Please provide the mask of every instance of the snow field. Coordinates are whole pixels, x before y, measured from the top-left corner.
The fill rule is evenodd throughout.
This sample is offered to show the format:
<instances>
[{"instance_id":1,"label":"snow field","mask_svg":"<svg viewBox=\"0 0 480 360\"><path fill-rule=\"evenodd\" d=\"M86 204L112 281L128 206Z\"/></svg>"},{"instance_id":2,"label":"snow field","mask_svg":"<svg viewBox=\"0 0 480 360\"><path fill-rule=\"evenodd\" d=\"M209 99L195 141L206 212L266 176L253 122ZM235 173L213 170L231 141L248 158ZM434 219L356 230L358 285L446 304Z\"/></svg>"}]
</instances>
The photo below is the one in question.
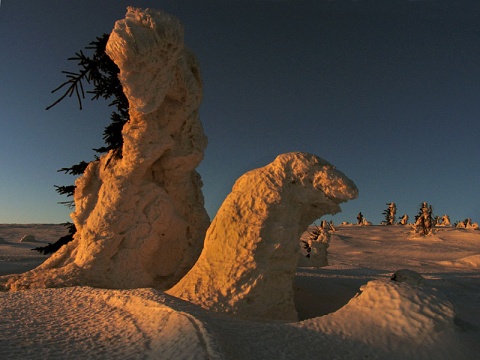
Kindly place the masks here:
<instances>
[{"instance_id":1,"label":"snow field","mask_svg":"<svg viewBox=\"0 0 480 360\"><path fill-rule=\"evenodd\" d=\"M0 358L5 359L98 359L103 358L134 359L290 359L295 358L360 359L438 359L475 360L480 350L480 276L478 264L457 261L479 255L480 232L448 228L426 238L412 238L408 226L339 226L332 237L329 249L329 266L322 268L298 268L294 285L295 305L302 321L289 323L273 321L262 322L240 319L203 308L153 289L111 290L79 287L0 293ZM393 271L406 268L418 272L426 279L424 284L390 281ZM21 259L24 244L9 243L10 253ZM27 270L25 263L17 262L17 269ZM448 262L458 264L452 268Z\"/></svg>"}]
</instances>

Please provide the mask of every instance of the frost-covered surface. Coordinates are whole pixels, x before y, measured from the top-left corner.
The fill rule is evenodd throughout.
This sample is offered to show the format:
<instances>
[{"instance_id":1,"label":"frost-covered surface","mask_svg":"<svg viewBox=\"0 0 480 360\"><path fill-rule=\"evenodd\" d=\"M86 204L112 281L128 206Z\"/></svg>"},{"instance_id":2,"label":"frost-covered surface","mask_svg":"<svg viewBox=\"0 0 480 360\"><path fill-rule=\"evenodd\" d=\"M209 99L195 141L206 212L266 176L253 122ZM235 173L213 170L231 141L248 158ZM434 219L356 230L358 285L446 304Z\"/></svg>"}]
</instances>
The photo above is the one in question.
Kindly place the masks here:
<instances>
[{"instance_id":1,"label":"frost-covered surface","mask_svg":"<svg viewBox=\"0 0 480 360\"><path fill-rule=\"evenodd\" d=\"M148 286L166 287L175 283L193 266L201 251L209 219L204 207L200 176L195 170L202 158L207 141L197 114L202 96L202 87L199 68L195 58L183 44L183 28L177 19L157 11L129 8L125 19L116 23L107 45L107 53L121 69L119 76L130 104L130 120L123 128L123 158L117 160L110 152L89 165L83 176L76 181L75 201L76 211L71 215L77 228L76 238L38 268L25 274L2 280L4 288L12 290L79 285L113 288L132 288Z\"/></svg>"},{"instance_id":2,"label":"frost-covered surface","mask_svg":"<svg viewBox=\"0 0 480 360\"><path fill-rule=\"evenodd\" d=\"M332 237L329 249L329 266L321 268L299 268L295 278L295 304L302 321L289 323L242 320L194 305L152 289L110 290L79 287L56 289L34 289L25 291L0 293L0 359L94 359L117 358L170 359L272 359L405 359L476 360L480 351L480 262L463 262L459 260L479 257L480 231L440 227L433 236L411 238L409 229L402 226L338 226ZM16 269L25 271L26 264L21 262L25 245L17 242L21 235L14 235L15 242L9 242L0 251L17 256ZM399 272L402 281L390 281L393 272L399 269L410 269L421 274L425 283L416 285L417 276L411 272ZM0 237L11 238L3 232L0 228ZM6 263L0 261L0 272ZM37 234L33 229L24 232Z\"/></svg>"},{"instance_id":3,"label":"frost-covered surface","mask_svg":"<svg viewBox=\"0 0 480 360\"><path fill-rule=\"evenodd\" d=\"M303 234L300 239L300 251L298 265L300 267L320 267L328 265L328 248L330 241L331 235L329 231L320 227L311 228Z\"/></svg>"},{"instance_id":4,"label":"frost-covered surface","mask_svg":"<svg viewBox=\"0 0 480 360\"><path fill-rule=\"evenodd\" d=\"M2 315L0 345L0 358L5 359L19 358L44 359L64 359L83 358L89 359L122 358L127 359L144 358L167 359L207 359L206 338L201 332L202 326L192 315L175 311L169 307L161 304L165 299L151 290L138 290L126 292L96 289L85 287L72 287L57 290L45 289L5 293L0 298L0 306ZM63 325L59 326L59 320Z\"/></svg>"},{"instance_id":5,"label":"frost-covered surface","mask_svg":"<svg viewBox=\"0 0 480 360\"><path fill-rule=\"evenodd\" d=\"M340 211L339 203L355 198L358 192L354 183L332 165L317 156L305 153L294 152L280 155L271 163L261 168L250 171L239 178L223 203L207 232L203 251L194 267L168 293L206 308L251 318L286 320L297 320L293 298L293 279L298 264L300 236L314 220L326 214L334 214Z\"/></svg>"}]
</instances>

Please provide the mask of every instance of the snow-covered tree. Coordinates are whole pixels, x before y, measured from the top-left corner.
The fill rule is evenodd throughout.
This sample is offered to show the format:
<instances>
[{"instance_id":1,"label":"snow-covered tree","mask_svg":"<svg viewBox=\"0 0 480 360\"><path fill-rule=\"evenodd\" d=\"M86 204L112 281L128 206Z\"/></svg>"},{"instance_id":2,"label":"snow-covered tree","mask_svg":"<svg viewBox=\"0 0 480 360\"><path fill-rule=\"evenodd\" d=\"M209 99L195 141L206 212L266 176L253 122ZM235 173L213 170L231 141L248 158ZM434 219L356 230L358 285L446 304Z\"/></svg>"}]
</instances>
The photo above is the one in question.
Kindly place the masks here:
<instances>
[{"instance_id":1,"label":"snow-covered tree","mask_svg":"<svg viewBox=\"0 0 480 360\"><path fill-rule=\"evenodd\" d=\"M321 229L323 229L325 231L336 231L333 221L332 219L330 222L329 222L325 220L322 220L321 225Z\"/></svg>"},{"instance_id":2,"label":"snow-covered tree","mask_svg":"<svg viewBox=\"0 0 480 360\"><path fill-rule=\"evenodd\" d=\"M451 222L449 216L446 214L442 216L442 225L445 226L451 226Z\"/></svg>"},{"instance_id":3,"label":"snow-covered tree","mask_svg":"<svg viewBox=\"0 0 480 360\"><path fill-rule=\"evenodd\" d=\"M414 231L419 233L423 235L430 235L432 232L432 227L434 223L433 216L433 207L426 202L423 202L420 208L419 214L416 216L416 220L413 226Z\"/></svg>"},{"instance_id":4,"label":"snow-covered tree","mask_svg":"<svg viewBox=\"0 0 480 360\"><path fill-rule=\"evenodd\" d=\"M467 218L463 221L460 221L456 223L455 227L457 228L474 229L478 229L479 227L480 226L476 223L474 222L473 224L471 218Z\"/></svg>"},{"instance_id":5,"label":"snow-covered tree","mask_svg":"<svg viewBox=\"0 0 480 360\"><path fill-rule=\"evenodd\" d=\"M357 216L357 224L359 225L363 224L364 218L363 214L360 211L359 214Z\"/></svg>"},{"instance_id":6,"label":"snow-covered tree","mask_svg":"<svg viewBox=\"0 0 480 360\"><path fill-rule=\"evenodd\" d=\"M396 204L393 202L385 204L388 205L388 208L382 212L385 217L385 219L383 223L383 224L387 225L391 225L395 224L396 216L395 218L396 212Z\"/></svg>"},{"instance_id":7,"label":"snow-covered tree","mask_svg":"<svg viewBox=\"0 0 480 360\"><path fill-rule=\"evenodd\" d=\"M99 153L105 153L113 149L112 157L121 157L123 144L122 131L123 125L129 120L129 105L118 77L119 70L117 66L105 52L106 45L109 38L109 34L104 34L84 48L87 50L93 50L93 54L89 57L81 50L68 60L76 61L79 68L79 72L63 71L62 73L66 74L67 80L51 92L54 93L61 89L66 89L62 96L52 104L46 108L47 110L55 106L66 97L71 97L75 94L78 101L80 110L82 109L82 100L85 98L85 85L92 85L93 89L86 92L92 95L92 100L97 100L101 98L106 100L113 99L109 105L116 108L111 115L111 123L104 129L103 139L106 145L93 150ZM73 175L82 175L89 162L81 161L80 163L67 168L63 168L57 171ZM56 186L56 191L67 196L73 196L75 186ZM65 202L66 205L73 205L73 202Z\"/></svg>"},{"instance_id":8,"label":"snow-covered tree","mask_svg":"<svg viewBox=\"0 0 480 360\"><path fill-rule=\"evenodd\" d=\"M306 251L305 257L310 258L312 249L312 242L317 241L318 241L319 237L321 237L321 239L326 238L329 240L329 236L328 232L321 227L318 227L316 224L315 227L307 232L310 234L308 240L301 239L302 247L305 253Z\"/></svg>"},{"instance_id":9,"label":"snow-covered tree","mask_svg":"<svg viewBox=\"0 0 480 360\"><path fill-rule=\"evenodd\" d=\"M402 225L406 225L408 222L409 218L407 214L404 214L400 219L400 224Z\"/></svg>"}]
</instances>

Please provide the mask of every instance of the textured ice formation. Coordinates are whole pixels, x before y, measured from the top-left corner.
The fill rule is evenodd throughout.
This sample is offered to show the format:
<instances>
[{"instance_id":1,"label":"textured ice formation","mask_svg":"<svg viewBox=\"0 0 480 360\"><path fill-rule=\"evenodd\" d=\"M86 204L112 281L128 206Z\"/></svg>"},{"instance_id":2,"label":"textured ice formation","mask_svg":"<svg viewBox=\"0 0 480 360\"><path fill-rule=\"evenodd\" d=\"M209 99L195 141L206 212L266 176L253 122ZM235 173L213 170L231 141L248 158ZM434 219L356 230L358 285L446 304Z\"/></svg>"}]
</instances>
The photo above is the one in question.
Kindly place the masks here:
<instances>
[{"instance_id":1,"label":"textured ice formation","mask_svg":"<svg viewBox=\"0 0 480 360\"><path fill-rule=\"evenodd\" d=\"M200 175L194 170L202 159L207 141L197 114L202 96L202 86L198 64L194 56L183 44L183 27L177 19L158 11L129 8L125 19L116 22L107 45L107 52L120 69L120 79L130 104L130 120L123 128L123 158L114 158L112 152L102 156L100 160L90 163L83 176L76 181L75 202L76 210L71 216L77 228L75 238L38 268L21 275L2 280L4 289L15 289L85 285L109 288L164 287L173 285L193 266L201 251L209 219L204 207Z\"/></svg>"},{"instance_id":2,"label":"textured ice formation","mask_svg":"<svg viewBox=\"0 0 480 360\"><path fill-rule=\"evenodd\" d=\"M357 197L358 192L354 183L332 165L317 156L305 153L294 152L281 155L264 167L246 173L237 180L231 192L222 205L207 232L203 251L195 265L181 281L167 292L207 308L244 317L293 321L297 319L293 296L293 280L299 257L299 238L313 221L326 214L334 214L341 211L339 204Z\"/></svg>"}]
</instances>

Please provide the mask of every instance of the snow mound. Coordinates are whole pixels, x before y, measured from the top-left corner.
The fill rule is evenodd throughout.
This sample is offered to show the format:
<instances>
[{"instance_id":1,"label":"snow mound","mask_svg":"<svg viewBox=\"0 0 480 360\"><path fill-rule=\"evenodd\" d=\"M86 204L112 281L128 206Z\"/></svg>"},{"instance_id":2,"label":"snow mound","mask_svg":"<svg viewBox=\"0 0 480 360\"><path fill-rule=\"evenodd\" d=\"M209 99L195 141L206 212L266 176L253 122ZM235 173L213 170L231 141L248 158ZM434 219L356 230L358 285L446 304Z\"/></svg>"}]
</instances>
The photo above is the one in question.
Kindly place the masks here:
<instances>
[{"instance_id":1,"label":"snow mound","mask_svg":"<svg viewBox=\"0 0 480 360\"><path fill-rule=\"evenodd\" d=\"M480 254L476 254L455 260L449 261L442 261L438 262L440 265L448 267L465 268L480 268Z\"/></svg>"},{"instance_id":2,"label":"snow mound","mask_svg":"<svg viewBox=\"0 0 480 360\"><path fill-rule=\"evenodd\" d=\"M269 165L246 173L237 180L218 212L207 232L204 248L196 264L180 282L167 292L206 308L250 318L297 321L297 312L294 305L293 281L300 253L299 238L313 221L326 214L334 214L341 211L339 204L357 197L358 191L354 183L328 162L312 154L295 152L280 155Z\"/></svg>"},{"instance_id":3,"label":"snow mound","mask_svg":"<svg viewBox=\"0 0 480 360\"><path fill-rule=\"evenodd\" d=\"M18 241L21 242L38 242L35 237L34 235L28 234L29 235L25 235Z\"/></svg>"},{"instance_id":4,"label":"snow mound","mask_svg":"<svg viewBox=\"0 0 480 360\"><path fill-rule=\"evenodd\" d=\"M124 141L121 159L113 151L90 163L82 177L76 180L75 211L71 216L77 229L74 240L62 248L41 266L23 275L1 280L4 289L21 290L19 289L85 285L110 288L169 287L177 281L193 266L201 251L206 230L210 222L204 204L200 176L195 170L202 159L207 142L198 115L202 94L199 66L194 56L183 44L183 28L178 20L159 11L128 8L126 19L117 21L107 44L107 53L120 68L119 76L130 105L130 120L123 128L122 134Z\"/></svg>"},{"instance_id":5,"label":"snow mound","mask_svg":"<svg viewBox=\"0 0 480 360\"><path fill-rule=\"evenodd\" d=\"M159 291L150 289L124 290L111 290L77 287L0 293L0 331L0 358L36 359L41 358L97 359L114 358L171 359L245 359L314 358L349 359L475 359L474 353L465 348L465 344L453 330L451 306L433 289L389 281L375 280L362 287L363 292L335 313L298 323L268 322L257 322L223 316L168 296Z\"/></svg>"},{"instance_id":6,"label":"snow mound","mask_svg":"<svg viewBox=\"0 0 480 360\"><path fill-rule=\"evenodd\" d=\"M348 302L345 306L334 313L321 317L304 321L304 326L330 333L342 334L362 343L374 342L388 346L392 352L399 349L406 344L430 344L443 333L455 331L454 319L455 315L453 307L445 298L443 294L431 287L413 285L407 282L400 282L382 279L371 281L360 288L360 293Z\"/></svg>"}]
</instances>

